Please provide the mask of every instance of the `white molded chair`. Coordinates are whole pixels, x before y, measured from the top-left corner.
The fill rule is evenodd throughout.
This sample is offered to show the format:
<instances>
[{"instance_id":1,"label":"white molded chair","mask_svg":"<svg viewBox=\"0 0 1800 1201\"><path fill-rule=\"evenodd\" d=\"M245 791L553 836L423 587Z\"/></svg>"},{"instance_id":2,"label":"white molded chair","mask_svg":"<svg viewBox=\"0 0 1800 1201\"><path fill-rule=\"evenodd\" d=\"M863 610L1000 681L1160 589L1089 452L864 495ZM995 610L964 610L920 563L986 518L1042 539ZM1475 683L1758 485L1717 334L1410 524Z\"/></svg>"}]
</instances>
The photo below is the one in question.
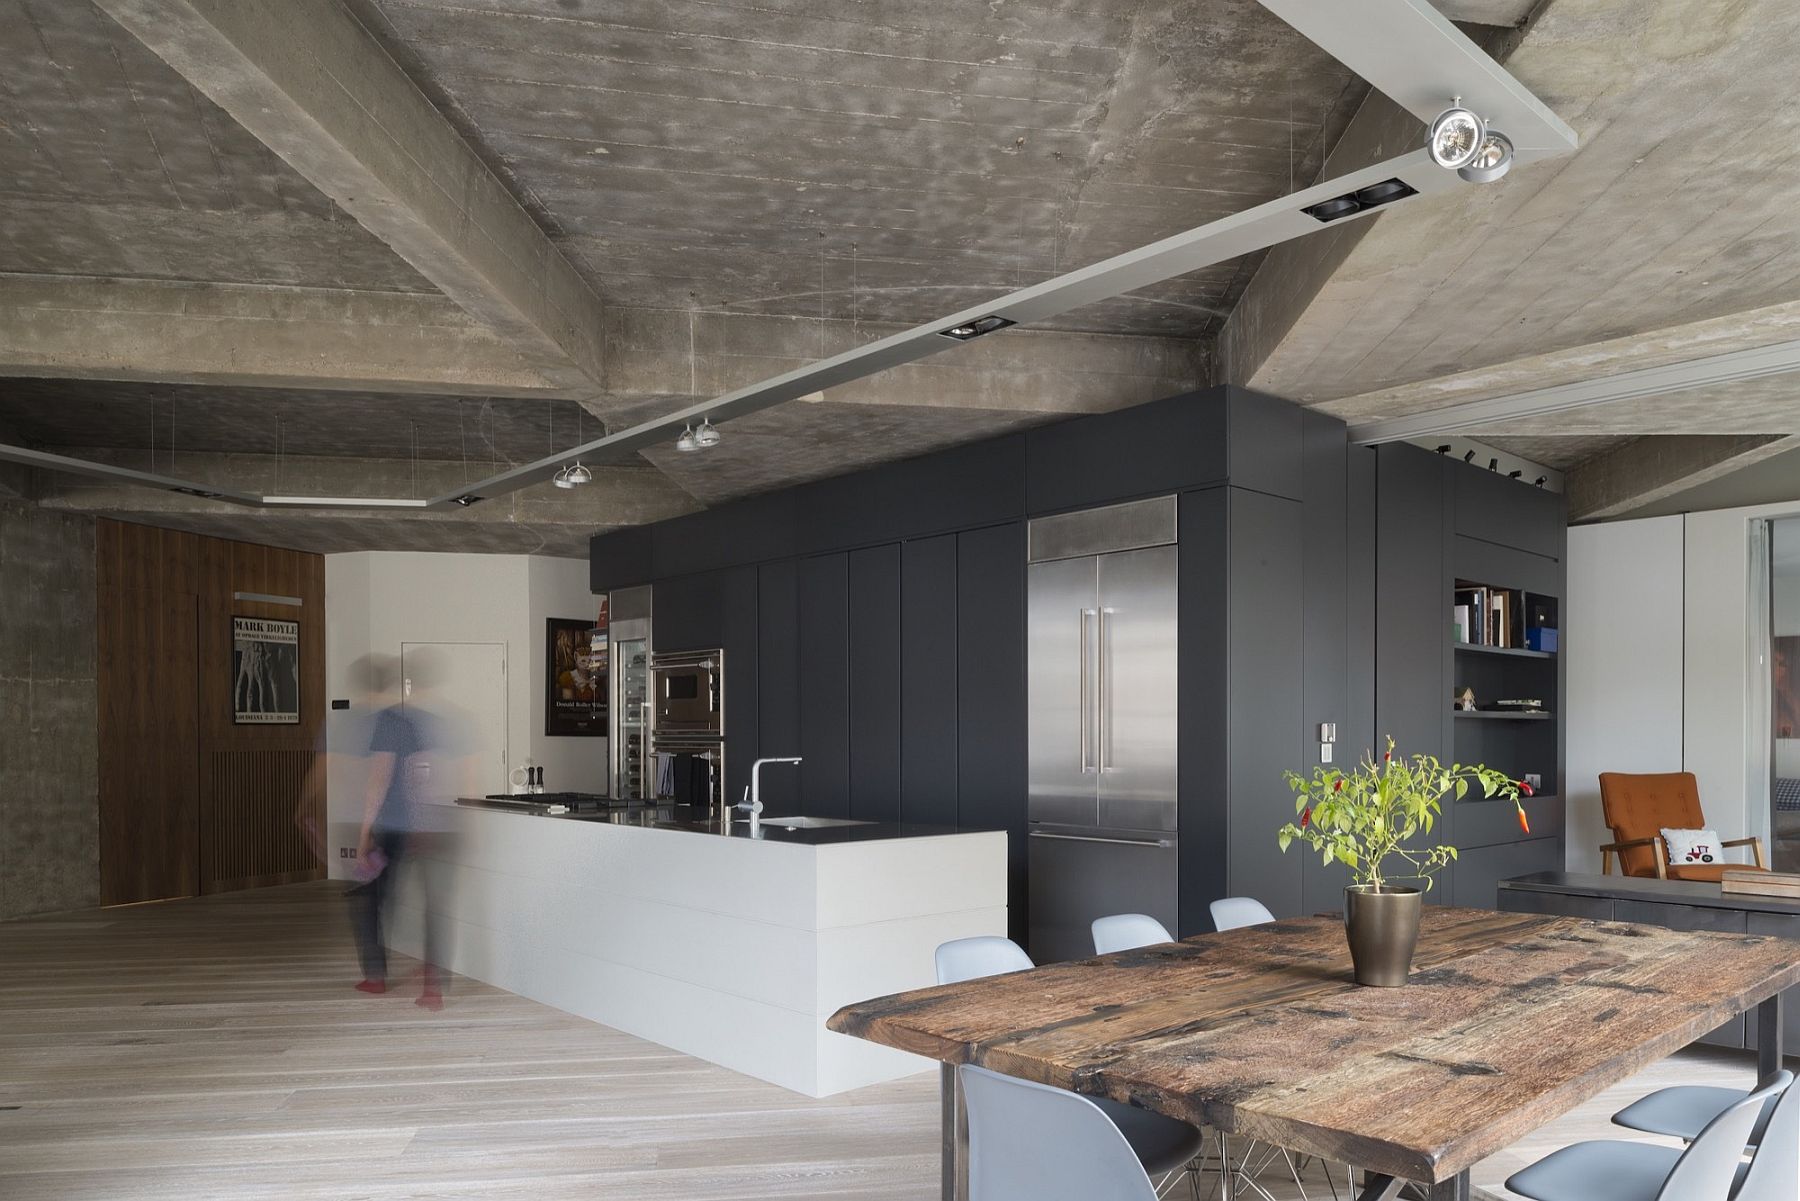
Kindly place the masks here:
<instances>
[{"instance_id":1,"label":"white molded chair","mask_svg":"<svg viewBox=\"0 0 1800 1201\"><path fill-rule=\"evenodd\" d=\"M1767 1101L1789 1090L1793 1076L1784 1071L1765 1087L1745 1096L1716 1115L1684 1150L1641 1143L1605 1140L1578 1143L1557 1151L1506 1180L1505 1188L1535 1201L1731 1201L1749 1137ZM1791 1201L1795 1194L1791 1172L1781 1201ZM1752 1201L1744 1192L1735 1194L1742 1201ZM1750 1173L1741 1174L1747 1185Z\"/></svg>"},{"instance_id":2,"label":"white molded chair","mask_svg":"<svg viewBox=\"0 0 1800 1201\"><path fill-rule=\"evenodd\" d=\"M1791 1201L1800 1194L1800 1089L1790 1084L1778 1098L1764 1103L1747 1142L1755 1150L1751 1164L1740 1172L1742 1177L1733 1201ZM1712 1086L1674 1086L1651 1093L1615 1115L1614 1122L1627 1128L1692 1141L1717 1114L1750 1096L1746 1091Z\"/></svg>"},{"instance_id":3,"label":"white molded chair","mask_svg":"<svg viewBox=\"0 0 1800 1201\"><path fill-rule=\"evenodd\" d=\"M1164 1186L1174 1183L1174 1173L1187 1166L1201 1151L1204 1139L1199 1129L1171 1117L1104 1098L1083 1098L1102 1112L1113 1123L1149 1176L1165 1177ZM935 958L938 983L944 985L1029 969L1035 966L1025 950L1009 939L996 936L981 936L950 941L937 947Z\"/></svg>"},{"instance_id":4,"label":"white molded chair","mask_svg":"<svg viewBox=\"0 0 1800 1201\"><path fill-rule=\"evenodd\" d=\"M1217 930L1221 932L1276 921L1274 915L1260 902L1252 897L1225 897L1210 903L1210 911Z\"/></svg>"},{"instance_id":5,"label":"white molded chair","mask_svg":"<svg viewBox=\"0 0 1800 1201\"><path fill-rule=\"evenodd\" d=\"M1096 954L1101 955L1177 941L1164 925L1155 918L1145 914L1130 913L1107 916L1094 920L1090 927Z\"/></svg>"},{"instance_id":6,"label":"white molded chair","mask_svg":"<svg viewBox=\"0 0 1800 1201\"><path fill-rule=\"evenodd\" d=\"M980 936L954 940L940 945L935 952L936 977L939 985L947 985L990 976L1031 969L1036 966L1023 948L1008 938L996 936Z\"/></svg>"},{"instance_id":7,"label":"white molded chair","mask_svg":"<svg viewBox=\"0 0 1800 1201\"><path fill-rule=\"evenodd\" d=\"M1093 1100L1082 1095L964 1065L957 1070L967 1104L969 1131L970 1201L1156 1201L1157 1194L1143 1165L1115 1124Z\"/></svg>"}]
</instances>

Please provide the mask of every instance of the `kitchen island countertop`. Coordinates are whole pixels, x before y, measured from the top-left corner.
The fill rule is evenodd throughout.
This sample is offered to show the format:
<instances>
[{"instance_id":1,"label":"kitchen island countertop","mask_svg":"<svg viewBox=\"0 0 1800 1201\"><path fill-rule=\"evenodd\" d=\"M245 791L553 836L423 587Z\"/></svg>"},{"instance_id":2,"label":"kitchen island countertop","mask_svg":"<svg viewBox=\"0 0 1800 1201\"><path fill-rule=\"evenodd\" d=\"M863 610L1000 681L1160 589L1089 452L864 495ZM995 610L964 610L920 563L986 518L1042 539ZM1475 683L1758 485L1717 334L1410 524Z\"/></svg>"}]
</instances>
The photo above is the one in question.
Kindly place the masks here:
<instances>
[{"instance_id":1,"label":"kitchen island countertop","mask_svg":"<svg viewBox=\"0 0 1800 1201\"><path fill-rule=\"evenodd\" d=\"M533 804L516 800L464 797L455 802L461 806L556 820L683 832L752 841L748 818L733 812L728 823L709 810L681 805L636 805L592 811L553 812L550 804ZM813 846L926 837L942 837L983 831L928 824L857 821L818 827L785 827L765 813L753 841ZM799 815L774 813L776 819Z\"/></svg>"}]
</instances>

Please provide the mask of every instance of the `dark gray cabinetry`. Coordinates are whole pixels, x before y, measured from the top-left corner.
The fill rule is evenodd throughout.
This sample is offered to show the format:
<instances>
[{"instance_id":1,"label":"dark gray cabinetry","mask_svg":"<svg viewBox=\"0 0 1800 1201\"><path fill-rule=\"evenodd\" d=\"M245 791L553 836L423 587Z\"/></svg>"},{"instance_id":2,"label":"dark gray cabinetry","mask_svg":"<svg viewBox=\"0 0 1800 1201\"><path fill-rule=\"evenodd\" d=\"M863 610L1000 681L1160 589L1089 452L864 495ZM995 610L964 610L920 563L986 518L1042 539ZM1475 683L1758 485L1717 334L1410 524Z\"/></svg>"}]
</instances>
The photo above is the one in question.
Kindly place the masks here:
<instances>
[{"instance_id":1,"label":"dark gray cabinetry","mask_svg":"<svg viewBox=\"0 0 1800 1201\"><path fill-rule=\"evenodd\" d=\"M946 535L903 543L900 548L900 760L899 785L904 820L955 826L958 820L958 618L957 535Z\"/></svg>"},{"instance_id":2,"label":"dark gray cabinetry","mask_svg":"<svg viewBox=\"0 0 1800 1201\"><path fill-rule=\"evenodd\" d=\"M965 828L1007 829L1009 836L1010 935L1023 943L1028 926L1026 899L1027 747L1026 652L1025 648L1026 570L1025 525L1020 522L963 532L956 537L956 751L957 821Z\"/></svg>"},{"instance_id":3,"label":"dark gray cabinetry","mask_svg":"<svg viewBox=\"0 0 1800 1201\"><path fill-rule=\"evenodd\" d=\"M757 684L761 710L756 754L785 757L802 753L800 718L798 576L797 562L790 559L763 564L757 568ZM763 782L764 800L771 813L805 812L800 800L800 774L796 771L772 771ZM744 764L745 748L739 743L732 764ZM730 680L727 687L735 687L735 680Z\"/></svg>"},{"instance_id":4,"label":"dark gray cabinetry","mask_svg":"<svg viewBox=\"0 0 1800 1201\"><path fill-rule=\"evenodd\" d=\"M1026 519L1150 496L1178 495L1180 929L1209 930L1208 901L1231 890L1257 893L1283 914L1336 907L1342 873L1275 850L1274 831L1292 810L1280 773L1318 762L1317 724L1337 722L1341 763L1392 731L1404 747L1454 757L1449 612L1453 582L1474 555L1481 570L1527 579L1529 563L1561 580L1561 499L1409 446L1348 448L1341 421L1237 389L1219 388L1083 418L718 506L680 519L595 537L590 578L596 591L653 584L656 649L725 646L730 795L735 799L756 756L801 754L799 771L770 773L768 804L824 816L865 815L1011 831L1013 927L1024 933L1027 784ZM1560 848L1560 802L1536 802L1530 846L1502 807L1454 815L1443 831L1465 854L1435 895L1479 905L1499 875L1547 862ZM1500 730L1461 737L1504 740Z\"/></svg>"},{"instance_id":5,"label":"dark gray cabinetry","mask_svg":"<svg viewBox=\"0 0 1800 1201\"><path fill-rule=\"evenodd\" d=\"M849 675L850 699L848 704L850 816L859 820L896 821L900 819L900 691L901 630L900 625L900 545L890 544L851 552L849 568Z\"/></svg>"},{"instance_id":6,"label":"dark gray cabinetry","mask_svg":"<svg viewBox=\"0 0 1800 1201\"><path fill-rule=\"evenodd\" d=\"M798 569L798 661L801 764L798 769L804 813L815 816L849 817L850 790L849 719L850 702L849 657L850 577L847 552L799 560ZM735 754L746 752L733 744Z\"/></svg>"}]
</instances>

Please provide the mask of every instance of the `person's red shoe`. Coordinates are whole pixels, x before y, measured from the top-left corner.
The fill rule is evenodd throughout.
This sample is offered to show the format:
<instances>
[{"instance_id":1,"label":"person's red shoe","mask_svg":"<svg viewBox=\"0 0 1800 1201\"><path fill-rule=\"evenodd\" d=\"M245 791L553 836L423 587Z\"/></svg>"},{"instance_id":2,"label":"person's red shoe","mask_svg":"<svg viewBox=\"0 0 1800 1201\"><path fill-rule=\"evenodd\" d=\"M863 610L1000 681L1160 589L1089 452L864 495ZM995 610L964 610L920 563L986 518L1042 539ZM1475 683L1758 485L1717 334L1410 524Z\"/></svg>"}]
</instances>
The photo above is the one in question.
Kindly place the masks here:
<instances>
[{"instance_id":1,"label":"person's red shoe","mask_svg":"<svg viewBox=\"0 0 1800 1201\"><path fill-rule=\"evenodd\" d=\"M442 1010L444 1002L441 992L434 990L427 990L421 994L416 1003L419 1007L435 1012Z\"/></svg>"},{"instance_id":2,"label":"person's red shoe","mask_svg":"<svg viewBox=\"0 0 1800 1201\"><path fill-rule=\"evenodd\" d=\"M380 995L386 993L387 987L385 981L370 979L364 979L354 986L357 990L373 995Z\"/></svg>"}]
</instances>

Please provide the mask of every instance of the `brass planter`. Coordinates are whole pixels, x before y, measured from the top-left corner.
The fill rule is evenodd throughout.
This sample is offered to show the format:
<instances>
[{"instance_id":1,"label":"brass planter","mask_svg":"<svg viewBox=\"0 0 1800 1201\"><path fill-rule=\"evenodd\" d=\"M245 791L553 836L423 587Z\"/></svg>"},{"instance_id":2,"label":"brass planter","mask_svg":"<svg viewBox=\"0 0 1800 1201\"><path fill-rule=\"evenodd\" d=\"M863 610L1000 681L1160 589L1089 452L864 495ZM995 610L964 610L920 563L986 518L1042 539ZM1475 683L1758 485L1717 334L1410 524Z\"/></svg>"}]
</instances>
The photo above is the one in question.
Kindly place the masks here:
<instances>
[{"instance_id":1,"label":"brass planter","mask_svg":"<svg viewBox=\"0 0 1800 1201\"><path fill-rule=\"evenodd\" d=\"M1419 932L1422 909L1422 893L1419 889L1387 887L1377 893L1364 884L1346 887L1345 906L1345 927L1354 967L1354 979L1361 986L1398 987L1406 984Z\"/></svg>"}]
</instances>

